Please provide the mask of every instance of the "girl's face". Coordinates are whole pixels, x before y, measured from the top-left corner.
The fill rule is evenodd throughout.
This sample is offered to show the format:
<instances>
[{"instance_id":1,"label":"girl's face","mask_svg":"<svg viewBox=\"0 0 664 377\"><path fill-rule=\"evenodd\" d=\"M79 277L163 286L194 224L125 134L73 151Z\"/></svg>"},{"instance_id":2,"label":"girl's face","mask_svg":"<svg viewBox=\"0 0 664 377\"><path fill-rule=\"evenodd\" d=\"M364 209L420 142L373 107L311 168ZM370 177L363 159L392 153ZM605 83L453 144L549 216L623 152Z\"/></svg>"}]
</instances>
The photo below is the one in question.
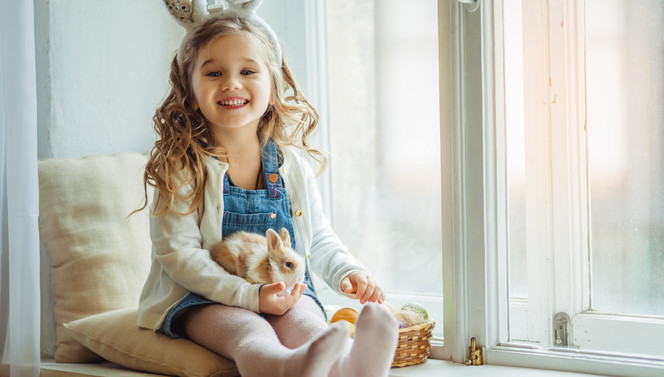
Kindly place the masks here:
<instances>
[{"instance_id":1,"label":"girl's face","mask_svg":"<svg viewBox=\"0 0 664 377\"><path fill-rule=\"evenodd\" d=\"M269 70L259 49L254 40L244 34L239 33L225 36L213 40L199 50L195 62L191 81L196 103L207 121L212 134L215 139L226 133L242 130L251 130L254 135L260 119L265 112L270 101L271 81Z\"/></svg>"}]
</instances>

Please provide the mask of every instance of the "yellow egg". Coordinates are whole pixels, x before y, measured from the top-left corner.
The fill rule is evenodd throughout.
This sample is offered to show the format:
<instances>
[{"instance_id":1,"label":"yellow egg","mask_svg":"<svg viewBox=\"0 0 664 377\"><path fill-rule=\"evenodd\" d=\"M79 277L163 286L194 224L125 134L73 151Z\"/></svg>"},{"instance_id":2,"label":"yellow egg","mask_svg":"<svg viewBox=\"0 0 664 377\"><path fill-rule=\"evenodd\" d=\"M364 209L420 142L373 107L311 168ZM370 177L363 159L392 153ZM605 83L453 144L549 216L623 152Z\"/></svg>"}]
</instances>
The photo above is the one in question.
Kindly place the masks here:
<instances>
[{"instance_id":1,"label":"yellow egg","mask_svg":"<svg viewBox=\"0 0 664 377\"><path fill-rule=\"evenodd\" d=\"M341 320L345 320L350 323L354 325L356 321L358 315L357 311L351 308L342 308L335 312L330 321L330 323L334 323Z\"/></svg>"}]
</instances>

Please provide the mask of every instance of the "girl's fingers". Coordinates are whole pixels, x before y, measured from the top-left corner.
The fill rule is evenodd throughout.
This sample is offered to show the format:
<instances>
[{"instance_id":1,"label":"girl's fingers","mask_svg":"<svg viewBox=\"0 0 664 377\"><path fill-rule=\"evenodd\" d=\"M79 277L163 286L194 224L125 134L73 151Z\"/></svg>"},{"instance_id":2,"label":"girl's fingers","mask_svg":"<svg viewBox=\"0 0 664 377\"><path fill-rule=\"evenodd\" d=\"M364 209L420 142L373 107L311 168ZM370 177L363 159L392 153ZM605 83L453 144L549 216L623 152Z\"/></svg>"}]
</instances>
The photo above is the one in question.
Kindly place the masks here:
<instances>
[{"instance_id":1,"label":"girl's fingers","mask_svg":"<svg viewBox=\"0 0 664 377\"><path fill-rule=\"evenodd\" d=\"M260 291L269 296L272 295L276 294L284 290L286 285L282 282L278 282L276 283L266 284L261 287Z\"/></svg>"},{"instance_id":2,"label":"girl's fingers","mask_svg":"<svg viewBox=\"0 0 664 377\"><path fill-rule=\"evenodd\" d=\"M377 301L377 302L382 304L385 300L385 293L381 288L381 292L379 297Z\"/></svg>"},{"instance_id":3,"label":"girl's fingers","mask_svg":"<svg viewBox=\"0 0 664 377\"><path fill-rule=\"evenodd\" d=\"M292 292L291 291L291 296L297 296L297 299L299 299L307 288L307 285L303 283L296 283Z\"/></svg>"},{"instance_id":4,"label":"girl's fingers","mask_svg":"<svg viewBox=\"0 0 664 377\"><path fill-rule=\"evenodd\" d=\"M382 303L385 299L385 295L383 291L371 277L363 273L352 273L349 277L342 280L341 287L344 293L349 286L356 288L355 293L355 297L359 300L361 304L365 304L367 302L377 302Z\"/></svg>"},{"instance_id":5,"label":"girl's fingers","mask_svg":"<svg viewBox=\"0 0 664 377\"><path fill-rule=\"evenodd\" d=\"M356 296L363 304L362 299L364 297L366 290L368 286L368 282L367 277L363 276L360 278L356 279L355 283L357 284Z\"/></svg>"},{"instance_id":6,"label":"girl's fingers","mask_svg":"<svg viewBox=\"0 0 664 377\"><path fill-rule=\"evenodd\" d=\"M375 292L376 288L375 284L372 279L367 282L367 283L366 287L359 301L363 304L370 301Z\"/></svg>"},{"instance_id":7,"label":"girl's fingers","mask_svg":"<svg viewBox=\"0 0 664 377\"><path fill-rule=\"evenodd\" d=\"M347 277L345 277L342 281L340 285L342 292L348 293L352 293L352 284L349 278Z\"/></svg>"},{"instance_id":8,"label":"girl's fingers","mask_svg":"<svg viewBox=\"0 0 664 377\"><path fill-rule=\"evenodd\" d=\"M285 289L285 285L282 281L277 283L267 284L262 287L260 291L259 311L262 313L278 315L282 315L292 307L301 297L306 288L306 284L296 284L290 295L279 295L279 293Z\"/></svg>"},{"instance_id":9,"label":"girl's fingers","mask_svg":"<svg viewBox=\"0 0 664 377\"><path fill-rule=\"evenodd\" d=\"M369 299L368 300L368 301L375 302L380 302L381 298L383 295L382 289L376 286L376 287L373 293Z\"/></svg>"}]
</instances>

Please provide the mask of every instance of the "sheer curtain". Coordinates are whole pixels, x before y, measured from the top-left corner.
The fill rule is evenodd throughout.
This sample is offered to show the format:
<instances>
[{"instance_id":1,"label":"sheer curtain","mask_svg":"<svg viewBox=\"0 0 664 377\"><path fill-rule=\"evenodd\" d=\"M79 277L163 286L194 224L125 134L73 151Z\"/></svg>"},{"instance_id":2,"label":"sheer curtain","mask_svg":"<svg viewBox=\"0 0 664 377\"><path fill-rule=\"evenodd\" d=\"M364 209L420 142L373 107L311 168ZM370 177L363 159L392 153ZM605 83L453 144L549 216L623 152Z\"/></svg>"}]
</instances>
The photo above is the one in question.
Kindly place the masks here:
<instances>
[{"instance_id":1,"label":"sheer curtain","mask_svg":"<svg viewBox=\"0 0 664 377\"><path fill-rule=\"evenodd\" d=\"M0 6L0 81L2 89L0 93L0 230L1 251L0 258L0 352L3 364L9 364L10 376L38 376L40 360L39 344L40 324L39 253L38 214L37 141L37 109L34 22L34 1L1 1Z\"/></svg>"}]
</instances>

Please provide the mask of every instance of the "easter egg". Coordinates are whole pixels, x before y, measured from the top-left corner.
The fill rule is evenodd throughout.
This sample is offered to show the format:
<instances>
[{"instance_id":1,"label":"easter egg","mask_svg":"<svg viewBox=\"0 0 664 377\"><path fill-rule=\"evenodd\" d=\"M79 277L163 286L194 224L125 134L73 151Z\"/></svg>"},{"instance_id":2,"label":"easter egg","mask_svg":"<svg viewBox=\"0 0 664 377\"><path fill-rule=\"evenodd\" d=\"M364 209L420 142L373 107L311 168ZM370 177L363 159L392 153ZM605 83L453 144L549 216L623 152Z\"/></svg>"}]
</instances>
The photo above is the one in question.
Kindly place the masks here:
<instances>
[{"instance_id":1,"label":"easter egg","mask_svg":"<svg viewBox=\"0 0 664 377\"><path fill-rule=\"evenodd\" d=\"M429 318L428 313L426 309L420 305L416 303L405 303L401 308L402 311L408 311L415 312L421 314L424 320L427 321Z\"/></svg>"},{"instance_id":2,"label":"easter egg","mask_svg":"<svg viewBox=\"0 0 664 377\"><path fill-rule=\"evenodd\" d=\"M330 321L330 323L333 323L341 320L345 320L351 324L355 324L358 315L357 311L351 308L342 308L335 312Z\"/></svg>"}]
</instances>

